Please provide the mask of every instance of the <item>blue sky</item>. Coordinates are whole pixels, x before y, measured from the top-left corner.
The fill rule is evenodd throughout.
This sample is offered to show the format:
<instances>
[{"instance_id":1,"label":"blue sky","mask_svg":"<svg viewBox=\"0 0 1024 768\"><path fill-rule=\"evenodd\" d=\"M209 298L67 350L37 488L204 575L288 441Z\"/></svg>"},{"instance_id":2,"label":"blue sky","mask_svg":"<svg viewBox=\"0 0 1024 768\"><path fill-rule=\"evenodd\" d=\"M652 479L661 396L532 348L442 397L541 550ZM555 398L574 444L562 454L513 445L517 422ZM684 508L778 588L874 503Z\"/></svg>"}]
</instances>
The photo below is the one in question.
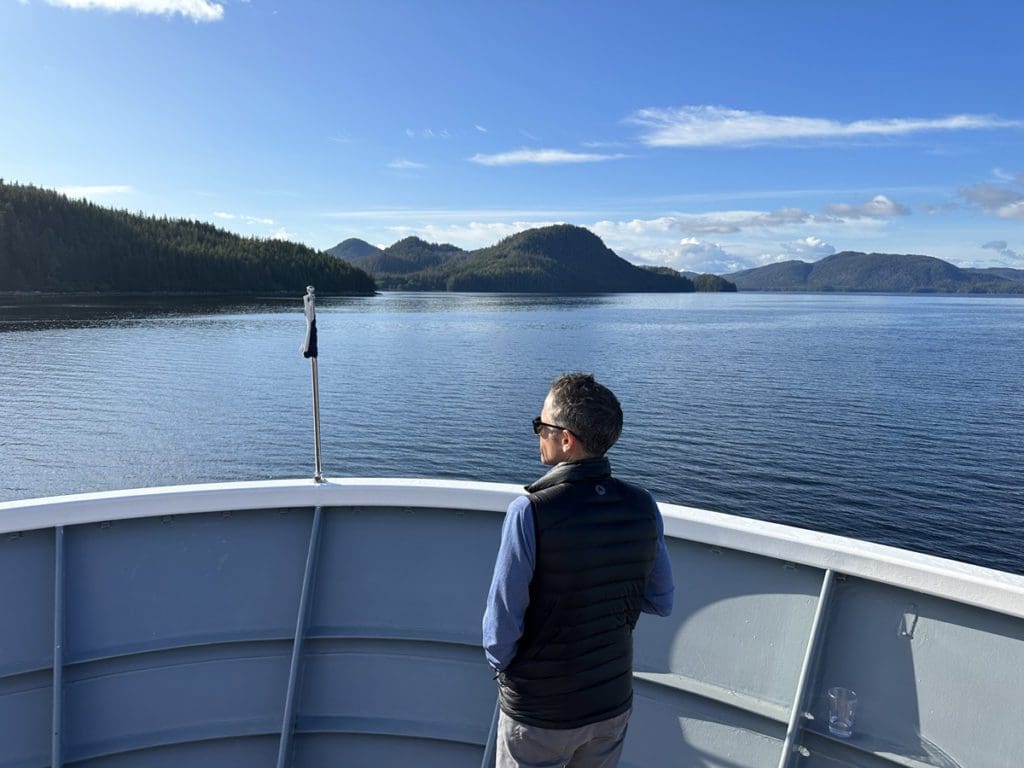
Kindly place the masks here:
<instances>
[{"instance_id":1,"label":"blue sky","mask_svg":"<svg viewBox=\"0 0 1024 768\"><path fill-rule=\"evenodd\" d=\"M208 221L239 233L296 240L322 250L352 236L385 246L409 234L474 249L531 226L563 222L589 227L620 255L635 262L717 273L794 258L812 261L839 250L925 253L965 266L1024 266L1024 44L1024 4L1016 2L553 2L327 2L248 0L0 0L0 178L51 188L117 208Z\"/></svg>"}]
</instances>

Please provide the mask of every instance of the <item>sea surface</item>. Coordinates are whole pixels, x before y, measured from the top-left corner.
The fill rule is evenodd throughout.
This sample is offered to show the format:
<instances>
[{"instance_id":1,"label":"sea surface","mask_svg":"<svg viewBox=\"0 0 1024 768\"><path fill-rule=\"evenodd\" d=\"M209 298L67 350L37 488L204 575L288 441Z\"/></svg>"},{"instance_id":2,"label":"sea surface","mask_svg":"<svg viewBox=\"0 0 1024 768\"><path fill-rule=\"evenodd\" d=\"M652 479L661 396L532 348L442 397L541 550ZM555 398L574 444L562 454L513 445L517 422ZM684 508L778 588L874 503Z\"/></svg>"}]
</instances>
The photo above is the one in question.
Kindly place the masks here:
<instances>
[{"instance_id":1,"label":"sea surface","mask_svg":"<svg viewBox=\"0 0 1024 768\"><path fill-rule=\"evenodd\" d=\"M525 484L543 472L530 424L556 374L589 370L618 394L625 410L625 431L610 457L619 476L642 483L665 501L848 535L1024 574L1020 529L1024 520L1024 299L994 297L778 294L716 294L575 296L387 293L373 297L321 299L319 377L324 465L327 476L441 477ZM313 470L310 364L298 352L305 330L300 292L293 300L268 300L0 297L0 500L119 488L209 481L312 476Z\"/></svg>"}]
</instances>

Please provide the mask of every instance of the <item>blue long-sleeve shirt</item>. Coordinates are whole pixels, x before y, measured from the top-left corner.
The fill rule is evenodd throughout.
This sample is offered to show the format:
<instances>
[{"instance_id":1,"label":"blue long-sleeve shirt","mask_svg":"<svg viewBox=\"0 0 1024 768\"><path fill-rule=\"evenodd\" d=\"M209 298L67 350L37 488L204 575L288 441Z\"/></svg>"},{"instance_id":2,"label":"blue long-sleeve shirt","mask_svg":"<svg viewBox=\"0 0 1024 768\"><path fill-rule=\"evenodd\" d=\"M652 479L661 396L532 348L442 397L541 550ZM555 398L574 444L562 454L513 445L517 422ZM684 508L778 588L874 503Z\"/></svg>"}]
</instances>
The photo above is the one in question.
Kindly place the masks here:
<instances>
[{"instance_id":1,"label":"blue long-sleeve shirt","mask_svg":"<svg viewBox=\"0 0 1024 768\"><path fill-rule=\"evenodd\" d=\"M509 505L503 525L501 540L482 624L484 650L489 663L497 670L503 670L514 658L523 629L526 611L529 603L529 586L534 573L536 546L532 508L528 496L519 496ZM654 568L646 586L642 607L643 612L666 616L670 614L673 606L674 590L670 561L664 539L664 524L659 511L656 517L659 538Z\"/></svg>"}]
</instances>

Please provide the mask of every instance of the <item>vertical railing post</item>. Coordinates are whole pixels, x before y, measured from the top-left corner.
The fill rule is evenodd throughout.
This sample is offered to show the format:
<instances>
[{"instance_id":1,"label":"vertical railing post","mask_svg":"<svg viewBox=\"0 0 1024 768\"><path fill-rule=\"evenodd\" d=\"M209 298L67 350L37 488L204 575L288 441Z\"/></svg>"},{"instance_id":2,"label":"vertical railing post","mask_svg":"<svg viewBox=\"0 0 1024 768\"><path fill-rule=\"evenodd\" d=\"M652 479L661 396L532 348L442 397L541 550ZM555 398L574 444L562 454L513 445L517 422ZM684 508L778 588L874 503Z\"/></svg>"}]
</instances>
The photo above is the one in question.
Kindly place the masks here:
<instances>
[{"instance_id":1,"label":"vertical railing post","mask_svg":"<svg viewBox=\"0 0 1024 768\"><path fill-rule=\"evenodd\" d=\"M52 768L60 768L62 764L63 677L64 611L64 526L55 526L54 604L53 669L52 692L52 723L51 764Z\"/></svg>"},{"instance_id":2,"label":"vertical railing post","mask_svg":"<svg viewBox=\"0 0 1024 768\"><path fill-rule=\"evenodd\" d=\"M295 704L298 692L303 646L310 606L311 596L314 586L318 552L322 512L321 507L317 506L314 513L298 609L287 688L277 764L277 768L286 768L295 724Z\"/></svg>"},{"instance_id":3,"label":"vertical railing post","mask_svg":"<svg viewBox=\"0 0 1024 768\"><path fill-rule=\"evenodd\" d=\"M804 717L806 696L814 663L818 653L818 647L821 641L835 573L829 568L825 573L799 677L778 767L787 768L795 749L794 742Z\"/></svg>"}]
</instances>

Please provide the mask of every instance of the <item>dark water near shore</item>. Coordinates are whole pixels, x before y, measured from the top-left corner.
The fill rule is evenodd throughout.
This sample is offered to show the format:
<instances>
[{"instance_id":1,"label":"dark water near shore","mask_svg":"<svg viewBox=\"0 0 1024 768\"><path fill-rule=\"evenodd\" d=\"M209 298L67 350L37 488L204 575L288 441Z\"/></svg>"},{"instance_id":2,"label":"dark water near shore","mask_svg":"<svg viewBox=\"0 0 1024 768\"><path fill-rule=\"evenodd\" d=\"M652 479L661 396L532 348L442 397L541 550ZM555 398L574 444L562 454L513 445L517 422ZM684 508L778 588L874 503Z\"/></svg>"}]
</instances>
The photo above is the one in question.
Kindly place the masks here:
<instances>
[{"instance_id":1,"label":"dark water near shore","mask_svg":"<svg viewBox=\"0 0 1024 768\"><path fill-rule=\"evenodd\" d=\"M331 476L430 476L523 483L542 472L530 426L553 376L568 370L591 370L620 396L626 415L624 435L610 456L619 475L646 484L662 500L828 531L1024 573L1019 531L1024 518L1024 383L1024 300L949 296L808 295L641 295L574 297L392 293L370 298L325 299L320 302L320 385L325 473ZM0 299L0 500L157 484L312 475L310 366L297 351L305 329L300 300Z\"/></svg>"}]
</instances>

